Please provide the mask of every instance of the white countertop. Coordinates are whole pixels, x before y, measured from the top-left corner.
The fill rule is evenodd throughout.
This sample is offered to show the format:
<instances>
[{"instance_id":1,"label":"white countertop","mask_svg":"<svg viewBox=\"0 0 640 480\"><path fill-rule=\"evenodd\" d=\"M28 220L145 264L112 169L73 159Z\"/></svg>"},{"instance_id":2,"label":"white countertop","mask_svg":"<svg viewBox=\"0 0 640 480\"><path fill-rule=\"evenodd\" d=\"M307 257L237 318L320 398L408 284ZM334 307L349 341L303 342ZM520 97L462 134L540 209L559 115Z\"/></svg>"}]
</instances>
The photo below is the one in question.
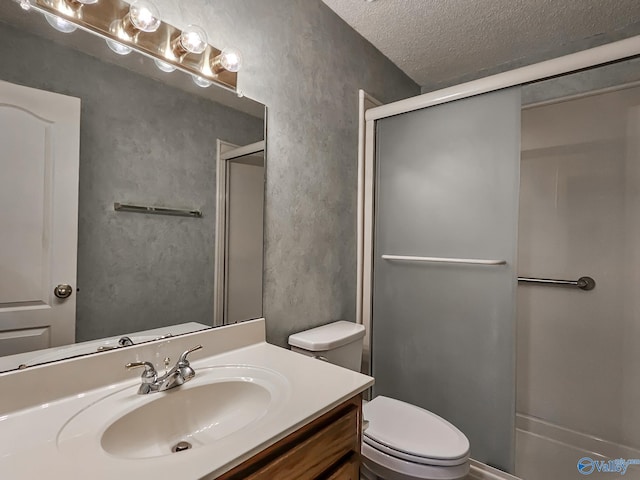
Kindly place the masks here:
<instances>
[{"instance_id":1,"label":"white countertop","mask_svg":"<svg viewBox=\"0 0 640 480\"><path fill-rule=\"evenodd\" d=\"M110 393L130 387L135 390L140 382L138 377L99 388L79 393L22 410L0 414L0 470L2 478L14 480L31 480L44 477L49 480L67 480L75 478L90 478L94 480L121 478L141 478L194 480L215 478L372 385L373 378L348 370L259 341L247 346L193 361L196 377L192 382L196 382L199 368L227 365L248 365L277 372L285 378L289 386L288 393L279 409L261 421L259 428L239 431L215 443L179 453L179 460L173 455L141 459L125 459L109 455L100 448L101 433L113 419L100 420L100 426L92 441L79 442L72 448L58 448L58 434L73 416Z\"/></svg>"}]
</instances>

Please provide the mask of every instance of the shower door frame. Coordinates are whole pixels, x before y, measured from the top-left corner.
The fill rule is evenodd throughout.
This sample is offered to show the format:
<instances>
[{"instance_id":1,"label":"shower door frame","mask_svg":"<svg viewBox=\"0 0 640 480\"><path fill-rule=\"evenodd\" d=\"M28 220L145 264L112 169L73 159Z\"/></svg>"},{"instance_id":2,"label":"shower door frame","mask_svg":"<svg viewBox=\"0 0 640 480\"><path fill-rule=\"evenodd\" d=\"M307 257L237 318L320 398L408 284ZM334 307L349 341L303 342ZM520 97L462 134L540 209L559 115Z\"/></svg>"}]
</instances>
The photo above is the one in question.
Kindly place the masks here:
<instances>
[{"instance_id":1,"label":"shower door frame","mask_svg":"<svg viewBox=\"0 0 640 480\"><path fill-rule=\"evenodd\" d=\"M359 159L358 206L358 220L356 322L365 325L365 345L370 346L373 296L373 251L375 218L376 152L376 122L382 119L510 87L526 84L596 66L640 55L640 35L619 41L494 75L366 110L364 117L364 124L359 127L364 134L359 137L359 151L364 153ZM371 374L371 350L366 349L362 373Z\"/></svg>"}]
</instances>

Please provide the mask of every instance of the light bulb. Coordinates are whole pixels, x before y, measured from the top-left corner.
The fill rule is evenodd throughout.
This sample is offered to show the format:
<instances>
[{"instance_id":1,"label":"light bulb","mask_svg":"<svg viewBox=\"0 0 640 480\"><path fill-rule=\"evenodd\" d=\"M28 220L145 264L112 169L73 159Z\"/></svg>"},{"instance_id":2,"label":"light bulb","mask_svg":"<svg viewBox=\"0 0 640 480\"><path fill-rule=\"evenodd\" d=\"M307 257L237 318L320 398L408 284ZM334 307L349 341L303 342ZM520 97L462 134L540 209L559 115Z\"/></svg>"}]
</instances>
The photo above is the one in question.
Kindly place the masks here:
<instances>
[{"instance_id":1,"label":"light bulb","mask_svg":"<svg viewBox=\"0 0 640 480\"><path fill-rule=\"evenodd\" d=\"M106 39L106 42L109 48L114 52L119 55L127 55L131 53L133 49L132 48L121 43L110 39Z\"/></svg>"},{"instance_id":2,"label":"light bulb","mask_svg":"<svg viewBox=\"0 0 640 480\"><path fill-rule=\"evenodd\" d=\"M176 70L176 67L168 63L158 59L154 59L154 62L158 69L159 69L164 72L169 73L170 73Z\"/></svg>"},{"instance_id":3,"label":"light bulb","mask_svg":"<svg viewBox=\"0 0 640 480\"><path fill-rule=\"evenodd\" d=\"M129 16L131 22L135 28L144 32L153 32L157 31L161 23L159 16L159 11L153 3L145 0L137 0L130 5Z\"/></svg>"},{"instance_id":4,"label":"light bulb","mask_svg":"<svg viewBox=\"0 0 640 480\"><path fill-rule=\"evenodd\" d=\"M242 57L241 53L238 49L232 48L225 48L220 55L220 63L223 68L228 71L233 72L238 72L242 66Z\"/></svg>"},{"instance_id":5,"label":"light bulb","mask_svg":"<svg viewBox=\"0 0 640 480\"><path fill-rule=\"evenodd\" d=\"M77 28L74 24L60 17L51 14L45 13L45 17L48 23L55 29L63 33L70 33L74 32Z\"/></svg>"},{"instance_id":6,"label":"light bulb","mask_svg":"<svg viewBox=\"0 0 640 480\"><path fill-rule=\"evenodd\" d=\"M179 41L180 46L189 53L200 54L204 52L207 46L207 41L208 43L206 32L201 28L195 25L190 25L185 29L183 30L180 36Z\"/></svg>"},{"instance_id":7,"label":"light bulb","mask_svg":"<svg viewBox=\"0 0 640 480\"><path fill-rule=\"evenodd\" d=\"M200 87L205 88L210 87L213 83L213 82L203 77L195 75L192 75L192 79L195 84Z\"/></svg>"},{"instance_id":8,"label":"light bulb","mask_svg":"<svg viewBox=\"0 0 640 480\"><path fill-rule=\"evenodd\" d=\"M27 11L31 9L32 7L30 1L31 0L20 0L20 5L23 10Z\"/></svg>"}]
</instances>

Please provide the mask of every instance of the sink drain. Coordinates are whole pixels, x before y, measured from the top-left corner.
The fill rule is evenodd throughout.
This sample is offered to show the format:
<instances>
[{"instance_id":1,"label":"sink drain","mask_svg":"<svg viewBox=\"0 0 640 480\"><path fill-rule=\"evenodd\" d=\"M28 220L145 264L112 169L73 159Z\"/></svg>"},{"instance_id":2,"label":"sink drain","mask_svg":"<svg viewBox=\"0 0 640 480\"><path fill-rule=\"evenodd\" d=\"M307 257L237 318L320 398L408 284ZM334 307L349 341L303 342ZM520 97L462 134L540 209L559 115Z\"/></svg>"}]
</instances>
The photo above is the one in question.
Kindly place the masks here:
<instances>
[{"instance_id":1,"label":"sink drain","mask_svg":"<svg viewBox=\"0 0 640 480\"><path fill-rule=\"evenodd\" d=\"M180 452L191 449L192 445L189 443L185 441L181 441L178 443L173 447L172 448L172 452L175 453Z\"/></svg>"}]
</instances>

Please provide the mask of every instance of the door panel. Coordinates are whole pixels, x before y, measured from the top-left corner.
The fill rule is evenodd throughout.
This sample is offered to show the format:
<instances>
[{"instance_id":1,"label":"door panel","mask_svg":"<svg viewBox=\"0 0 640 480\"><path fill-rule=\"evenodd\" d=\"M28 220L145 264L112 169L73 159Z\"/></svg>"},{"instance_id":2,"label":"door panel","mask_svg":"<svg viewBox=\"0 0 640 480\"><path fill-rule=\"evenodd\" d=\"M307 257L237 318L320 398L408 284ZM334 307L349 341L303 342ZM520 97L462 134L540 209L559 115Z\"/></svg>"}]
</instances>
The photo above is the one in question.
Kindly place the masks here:
<instances>
[{"instance_id":1,"label":"door panel","mask_svg":"<svg viewBox=\"0 0 640 480\"><path fill-rule=\"evenodd\" d=\"M49 235L48 229L51 213L48 207L49 199L45 199L45 190L50 190L50 163L51 157L49 137L49 122L35 116L31 113L13 106L3 105L0 109L0 143L3 147L3 174L0 178L0 205L4 206L0 212L0 224L16 230L21 234L3 235L3 247L0 251L0 263L2 270L0 277L0 303L34 302L42 303L45 290L43 282L49 275L49 245L41 240Z\"/></svg>"},{"instance_id":2,"label":"door panel","mask_svg":"<svg viewBox=\"0 0 640 480\"><path fill-rule=\"evenodd\" d=\"M230 324L262 316L262 295L263 237L264 169L264 154L261 153L227 161L227 200L226 207L227 233L226 246L225 323Z\"/></svg>"},{"instance_id":3,"label":"door panel","mask_svg":"<svg viewBox=\"0 0 640 480\"><path fill-rule=\"evenodd\" d=\"M11 84L0 81L0 165L2 169L0 180L0 278L0 355L14 354L38 348L44 348L73 343L75 338L75 294L66 299L57 299L52 292L57 284L69 284L75 287L76 278L77 229L80 103L78 99Z\"/></svg>"},{"instance_id":4,"label":"door panel","mask_svg":"<svg viewBox=\"0 0 640 480\"><path fill-rule=\"evenodd\" d=\"M0 332L0 350L5 355L13 355L25 352L46 349L50 343L50 330L47 326L43 328L35 328ZM8 368L11 368L8 363Z\"/></svg>"},{"instance_id":5,"label":"door panel","mask_svg":"<svg viewBox=\"0 0 640 480\"><path fill-rule=\"evenodd\" d=\"M376 378L375 393L397 398L425 408L452 422L470 439L472 458L509 471L513 470L515 399L515 328L516 250L520 147L520 92L517 87L429 108L378 121L377 140L377 190L374 259L374 284L372 334L373 373ZM505 261L498 265L480 265L384 260L382 255L456 258Z\"/></svg>"}]
</instances>

